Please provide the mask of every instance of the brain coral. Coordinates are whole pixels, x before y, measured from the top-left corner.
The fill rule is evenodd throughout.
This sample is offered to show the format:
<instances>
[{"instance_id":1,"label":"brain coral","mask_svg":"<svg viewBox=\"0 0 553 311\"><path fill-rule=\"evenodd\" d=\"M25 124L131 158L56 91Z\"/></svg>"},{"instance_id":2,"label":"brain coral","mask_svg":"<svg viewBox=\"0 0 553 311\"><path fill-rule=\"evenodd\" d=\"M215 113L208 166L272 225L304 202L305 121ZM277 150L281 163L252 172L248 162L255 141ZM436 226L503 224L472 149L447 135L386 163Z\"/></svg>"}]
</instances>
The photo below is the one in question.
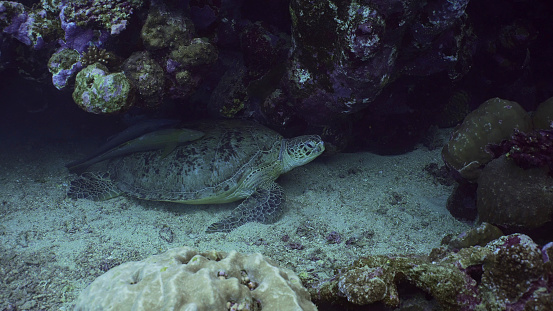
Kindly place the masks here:
<instances>
[{"instance_id":1,"label":"brain coral","mask_svg":"<svg viewBox=\"0 0 553 311\"><path fill-rule=\"evenodd\" d=\"M187 247L182 247L169 250L162 254L150 257L142 261L125 263L110 270L93 281L81 294L77 300L75 310L224 310L316 310L315 306L310 300L309 294L301 284L299 278L290 270L276 266L271 260L260 254L241 254L233 251L229 253L219 252L208 252L200 253Z\"/></svg>"}]
</instances>

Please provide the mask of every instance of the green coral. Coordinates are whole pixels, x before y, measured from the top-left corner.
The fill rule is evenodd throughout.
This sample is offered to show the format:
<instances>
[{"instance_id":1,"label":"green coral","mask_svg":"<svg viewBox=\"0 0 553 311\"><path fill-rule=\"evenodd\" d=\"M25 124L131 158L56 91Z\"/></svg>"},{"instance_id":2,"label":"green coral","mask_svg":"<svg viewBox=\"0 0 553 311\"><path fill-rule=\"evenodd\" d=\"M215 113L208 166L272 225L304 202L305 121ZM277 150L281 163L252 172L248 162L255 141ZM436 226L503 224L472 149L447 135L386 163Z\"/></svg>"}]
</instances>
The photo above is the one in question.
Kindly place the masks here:
<instances>
[{"instance_id":1,"label":"green coral","mask_svg":"<svg viewBox=\"0 0 553 311\"><path fill-rule=\"evenodd\" d=\"M187 18L180 14L173 12L165 11L161 11L161 8L156 7L151 9L141 31L141 37L146 47L150 50L156 50L164 48L176 48L182 45L187 45L190 41L194 32L193 23Z\"/></svg>"},{"instance_id":2,"label":"green coral","mask_svg":"<svg viewBox=\"0 0 553 311\"><path fill-rule=\"evenodd\" d=\"M40 4L41 8L50 13L53 13L57 15L59 14L60 9L59 9L62 4L62 0L42 0L40 1L41 5Z\"/></svg>"},{"instance_id":3,"label":"green coral","mask_svg":"<svg viewBox=\"0 0 553 311\"><path fill-rule=\"evenodd\" d=\"M109 73L107 68L99 63L95 63L82 70L76 77L75 89L73 93L74 102L85 111L97 114L109 114L123 111L129 108L132 103L132 99L131 86L124 73Z\"/></svg>"},{"instance_id":4,"label":"green coral","mask_svg":"<svg viewBox=\"0 0 553 311\"><path fill-rule=\"evenodd\" d=\"M317 294L328 300L332 300L334 296L344 296L350 302L361 305L373 303L380 301L389 306L395 307L399 306L400 301L397 284L403 281L409 282L426 291L438 300L442 306L447 307L455 306L458 295L472 295L469 291L465 289L466 281L465 275L452 263L433 264L420 257L376 255L358 260L335 280L324 284L320 287Z\"/></svg>"},{"instance_id":5,"label":"green coral","mask_svg":"<svg viewBox=\"0 0 553 311\"><path fill-rule=\"evenodd\" d=\"M30 16L34 21L29 29L29 36L33 42L33 46L37 46L42 39L45 42L52 42L64 37L64 33L61 27L61 23L58 17L58 12L54 11L49 13L47 10L41 8L30 12Z\"/></svg>"},{"instance_id":6,"label":"green coral","mask_svg":"<svg viewBox=\"0 0 553 311\"><path fill-rule=\"evenodd\" d=\"M143 4L143 0L76 0L68 3L63 12L67 22L74 22L81 27L89 27L95 24L99 25L115 34L125 27L127 22L130 18L134 10L140 8Z\"/></svg>"},{"instance_id":7,"label":"green coral","mask_svg":"<svg viewBox=\"0 0 553 311\"><path fill-rule=\"evenodd\" d=\"M237 98L235 98L229 103L228 103L221 108L220 112L222 116L230 118L234 117L234 116L245 108L244 101L241 100ZM247 101L247 96L246 99Z\"/></svg>"},{"instance_id":8,"label":"green coral","mask_svg":"<svg viewBox=\"0 0 553 311\"><path fill-rule=\"evenodd\" d=\"M180 45L174 50L170 54L171 58L180 63L186 67L190 67L203 65L210 64L216 61L218 54L216 48L208 42L200 38L194 38L189 45Z\"/></svg>"},{"instance_id":9,"label":"green coral","mask_svg":"<svg viewBox=\"0 0 553 311\"><path fill-rule=\"evenodd\" d=\"M482 283L486 285L482 287L484 297L495 305L495 310L499 310L504 309L504 303L513 303L519 300L534 281L538 280L542 275L544 271L541 251L533 241L526 235L516 234L518 235L504 236L488 244L486 248L490 251L484 260L483 267Z\"/></svg>"},{"instance_id":10,"label":"green coral","mask_svg":"<svg viewBox=\"0 0 553 311\"><path fill-rule=\"evenodd\" d=\"M175 77L178 84L182 86L188 85L192 83L192 79L190 71L184 70L185 71L180 71L175 74Z\"/></svg>"},{"instance_id":11,"label":"green coral","mask_svg":"<svg viewBox=\"0 0 553 311\"><path fill-rule=\"evenodd\" d=\"M165 80L163 69L161 67L156 61L151 58L148 52L143 51L141 52L135 52L124 62L122 67L125 74L137 92L139 99L148 107L154 107L160 104L163 92Z\"/></svg>"},{"instance_id":12,"label":"green coral","mask_svg":"<svg viewBox=\"0 0 553 311\"><path fill-rule=\"evenodd\" d=\"M45 9L38 5L33 6L33 8L29 8L20 3L8 1L0 1L3 8L3 10L0 14L0 28L7 27L13 19L19 18L22 16L28 15L27 19L24 24L20 25L21 29L18 30L22 33L18 34L17 39L27 45L30 45L37 48L43 43L53 41L63 37L63 32L61 28L61 24L57 15L57 11L52 12ZM26 32L26 36L22 36L24 30Z\"/></svg>"},{"instance_id":13,"label":"green coral","mask_svg":"<svg viewBox=\"0 0 553 311\"><path fill-rule=\"evenodd\" d=\"M71 49L62 49L51 56L48 62L48 68L50 72L53 76L53 84L57 89L61 89L65 87L69 79L74 76L74 72L77 68L80 57L78 51ZM61 78L56 79L57 76L60 76ZM64 77L63 73L67 73Z\"/></svg>"}]
</instances>

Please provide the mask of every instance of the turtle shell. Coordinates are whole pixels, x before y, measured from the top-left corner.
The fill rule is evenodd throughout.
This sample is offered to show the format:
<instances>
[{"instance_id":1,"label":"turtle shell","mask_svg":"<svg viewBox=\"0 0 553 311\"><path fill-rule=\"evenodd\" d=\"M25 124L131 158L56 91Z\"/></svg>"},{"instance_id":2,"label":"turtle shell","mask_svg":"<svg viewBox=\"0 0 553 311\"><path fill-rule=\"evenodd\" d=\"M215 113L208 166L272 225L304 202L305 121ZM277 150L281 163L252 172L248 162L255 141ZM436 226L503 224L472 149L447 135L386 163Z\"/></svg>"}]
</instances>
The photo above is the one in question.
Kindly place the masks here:
<instances>
[{"instance_id":1,"label":"turtle shell","mask_svg":"<svg viewBox=\"0 0 553 311\"><path fill-rule=\"evenodd\" d=\"M197 204L204 203L221 203L230 202L250 196L261 183L277 179L282 171L279 158L283 137L279 134L256 123L232 120L215 123L200 123L186 127L204 132L206 134L201 138L177 147L168 154L163 150L140 152L112 160L109 165L109 171L112 179L122 192L141 199Z\"/></svg>"}]
</instances>

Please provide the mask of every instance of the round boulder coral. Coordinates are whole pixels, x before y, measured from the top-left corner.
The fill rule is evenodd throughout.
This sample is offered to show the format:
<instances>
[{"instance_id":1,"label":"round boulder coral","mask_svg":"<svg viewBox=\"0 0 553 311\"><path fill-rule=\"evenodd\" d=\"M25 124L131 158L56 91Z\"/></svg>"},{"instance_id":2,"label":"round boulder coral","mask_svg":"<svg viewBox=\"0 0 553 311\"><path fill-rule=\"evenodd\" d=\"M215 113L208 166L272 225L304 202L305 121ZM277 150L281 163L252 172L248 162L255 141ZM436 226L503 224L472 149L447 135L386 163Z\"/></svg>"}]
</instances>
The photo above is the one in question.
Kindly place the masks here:
<instances>
[{"instance_id":1,"label":"round boulder coral","mask_svg":"<svg viewBox=\"0 0 553 311\"><path fill-rule=\"evenodd\" d=\"M302 286L298 277L290 270L278 267L269 259L260 254L241 254L234 251L229 253L219 252L206 252L200 253L187 247L170 249L164 253L136 262L129 262L116 267L99 277L84 290L76 301L75 311L88 310L227 310L316 310L315 306L310 300L308 291Z\"/></svg>"},{"instance_id":2,"label":"round boulder coral","mask_svg":"<svg viewBox=\"0 0 553 311\"><path fill-rule=\"evenodd\" d=\"M540 104L535 111L533 115L533 124L535 129L553 129L553 96Z\"/></svg>"},{"instance_id":3,"label":"round boulder coral","mask_svg":"<svg viewBox=\"0 0 553 311\"><path fill-rule=\"evenodd\" d=\"M475 110L466 116L462 124L456 127L449 142L445 145L442 151L442 156L445 164L461 177L472 182L476 181L482 169L487 163L493 159L492 155L486 151L487 144L499 144L502 140L510 138L516 128L521 131L528 131L531 127L531 122L530 118L526 112L518 103L498 98L492 98L483 103Z\"/></svg>"},{"instance_id":4,"label":"round boulder coral","mask_svg":"<svg viewBox=\"0 0 553 311\"><path fill-rule=\"evenodd\" d=\"M80 56L77 50L65 48L58 51L51 56L48 63L48 68L52 76L52 80L53 84L56 88L60 90L67 86L70 79L75 76L78 71L82 69L82 64L79 62Z\"/></svg>"},{"instance_id":5,"label":"round boulder coral","mask_svg":"<svg viewBox=\"0 0 553 311\"><path fill-rule=\"evenodd\" d=\"M149 53L144 51L139 52L135 52L124 62L122 67L125 74L135 89L139 99L145 106L150 108L158 106L161 102L165 80L163 69L161 67L155 60L151 58Z\"/></svg>"},{"instance_id":6,"label":"round boulder coral","mask_svg":"<svg viewBox=\"0 0 553 311\"><path fill-rule=\"evenodd\" d=\"M548 175L546 170L540 168L524 169L517 166L515 162L505 156L501 156L487 164L478 180L477 199L477 207L480 220L511 229L536 229L550 222L553 216L553 192L549 189L553 189L553 179Z\"/></svg>"},{"instance_id":7,"label":"round boulder coral","mask_svg":"<svg viewBox=\"0 0 553 311\"><path fill-rule=\"evenodd\" d=\"M107 67L98 63L97 63L88 66L77 74L73 98L76 104L85 111L97 114L109 114L123 111L129 108L132 103L131 85L126 77L123 73L109 73Z\"/></svg>"}]
</instances>

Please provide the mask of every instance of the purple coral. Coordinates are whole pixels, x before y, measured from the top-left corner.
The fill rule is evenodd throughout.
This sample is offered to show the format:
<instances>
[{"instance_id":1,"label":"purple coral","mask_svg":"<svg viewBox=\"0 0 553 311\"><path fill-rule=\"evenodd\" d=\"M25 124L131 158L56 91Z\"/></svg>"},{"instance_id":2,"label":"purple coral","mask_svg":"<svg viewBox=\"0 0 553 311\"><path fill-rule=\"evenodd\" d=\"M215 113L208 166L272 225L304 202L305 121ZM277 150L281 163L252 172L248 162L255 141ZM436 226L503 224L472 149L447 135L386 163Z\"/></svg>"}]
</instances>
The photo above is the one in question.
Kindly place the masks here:
<instances>
[{"instance_id":1,"label":"purple coral","mask_svg":"<svg viewBox=\"0 0 553 311\"><path fill-rule=\"evenodd\" d=\"M43 17L44 12L32 13L22 4L16 2L0 1L0 27L4 26L2 31L28 46L33 46L33 48L38 49L42 48L44 44L44 40L39 33L34 33L33 30L35 27L35 20L36 16Z\"/></svg>"},{"instance_id":2,"label":"purple coral","mask_svg":"<svg viewBox=\"0 0 553 311\"><path fill-rule=\"evenodd\" d=\"M85 1L62 1L62 5L60 7L62 12L60 15L61 19L69 23L75 23L78 27L93 26L99 26L107 30L110 30L111 35L119 34L121 31L125 29L129 19L133 12L133 5L128 1L116 0L118 1L106 0Z\"/></svg>"},{"instance_id":3,"label":"purple coral","mask_svg":"<svg viewBox=\"0 0 553 311\"><path fill-rule=\"evenodd\" d=\"M516 129L510 140L505 140L497 145L487 145L486 150L496 158L504 154L515 162L520 167L525 169L534 168L548 168L550 175L553 175L553 130L536 130L531 132L525 133Z\"/></svg>"}]
</instances>

